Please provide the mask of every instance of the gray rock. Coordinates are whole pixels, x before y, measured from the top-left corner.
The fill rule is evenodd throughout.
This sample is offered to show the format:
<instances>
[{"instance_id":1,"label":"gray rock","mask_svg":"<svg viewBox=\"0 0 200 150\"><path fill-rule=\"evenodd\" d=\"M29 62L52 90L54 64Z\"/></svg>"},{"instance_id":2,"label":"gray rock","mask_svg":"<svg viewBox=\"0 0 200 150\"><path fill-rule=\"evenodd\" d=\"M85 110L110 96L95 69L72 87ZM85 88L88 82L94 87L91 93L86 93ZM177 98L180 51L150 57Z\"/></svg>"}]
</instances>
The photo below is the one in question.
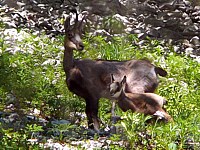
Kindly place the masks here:
<instances>
[{"instance_id":1,"label":"gray rock","mask_svg":"<svg viewBox=\"0 0 200 150\"><path fill-rule=\"evenodd\" d=\"M193 53L194 49L191 47L189 47L185 49L186 56L187 55L189 55Z\"/></svg>"},{"instance_id":2,"label":"gray rock","mask_svg":"<svg viewBox=\"0 0 200 150\"><path fill-rule=\"evenodd\" d=\"M180 52L180 46L175 46L173 47L175 52Z\"/></svg>"},{"instance_id":3,"label":"gray rock","mask_svg":"<svg viewBox=\"0 0 200 150\"><path fill-rule=\"evenodd\" d=\"M66 124L70 124L71 122L67 120L54 120L50 122L54 125Z\"/></svg>"},{"instance_id":4,"label":"gray rock","mask_svg":"<svg viewBox=\"0 0 200 150\"><path fill-rule=\"evenodd\" d=\"M183 35L188 36L190 39L190 35L191 36L199 35L200 34L198 26L197 26L193 24L194 25L192 25L185 27L185 29L183 31Z\"/></svg>"},{"instance_id":5,"label":"gray rock","mask_svg":"<svg viewBox=\"0 0 200 150\"><path fill-rule=\"evenodd\" d=\"M82 10L86 10L90 12L92 14L100 15L104 15L104 16L106 15L118 13L122 15L125 15L127 11L125 6L120 3L119 1L113 0L106 0L102 1L96 0L91 1L87 0L78 0L78 3L82 4L80 6L80 7Z\"/></svg>"},{"instance_id":6,"label":"gray rock","mask_svg":"<svg viewBox=\"0 0 200 150\"><path fill-rule=\"evenodd\" d=\"M186 0L183 1L186 6L191 6L191 2Z\"/></svg>"},{"instance_id":7,"label":"gray rock","mask_svg":"<svg viewBox=\"0 0 200 150\"><path fill-rule=\"evenodd\" d=\"M134 34L138 34L142 33L142 30L140 29L134 29L129 33Z\"/></svg>"},{"instance_id":8,"label":"gray rock","mask_svg":"<svg viewBox=\"0 0 200 150\"><path fill-rule=\"evenodd\" d=\"M200 9L200 5L195 5L194 8L195 11L199 11Z\"/></svg>"},{"instance_id":9,"label":"gray rock","mask_svg":"<svg viewBox=\"0 0 200 150\"><path fill-rule=\"evenodd\" d=\"M164 27L165 25L163 21L161 20L159 20L150 16L148 17L147 17L144 19L144 23L147 25L151 25L155 27Z\"/></svg>"},{"instance_id":10,"label":"gray rock","mask_svg":"<svg viewBox=\"0 0 200 150\"><path fill-rule=\"evenodd\" d=\"M198 47L199 45L200 47L200 40L198 36L194 36L190 41L190 43Z\"/></svg>"},{"instance_id":11,"label":"gray rock","mask_svg":"<svg viewBox=\"0 0 200 150\"><path fill-rule=\"evenodd\" d=\"M160 33L161 34L159 31L159 29L162 27L156 27L158 28L149 29L151 30L147 31L148 36L153 37L161 38L159 37L161 37Z\"/></svg>"},{"instance_id":12,"label":"gray rock","mask_svg":"<svg viewBox=\"0 0 200 150\"><path fill-rule=\"evenodd\" d=\"M19 121L20 118L18 114L16 113L12 113L7 116L8 117L3 118L4 121L7 125L8 123L10 127L12 125L10 124L17 122L15 121Z\"/></svg>"},{"instance_id":13,"label":"gray rock","mask_svg":"<svg viewBox=\"0 0 200 150\"><path fill-rule=\"evenodd\" d=\"M159 30L161 38L168 39L173 39L176 40L184 38L183 37L180 32L175 31L167 28L160 28Z\"/></svg>"},{"instance_id":14,"label":"gray rock","mask_svg":"<svg viewBox=\"0 0 200 150\"><path fill-rule=\"evenodd\" d=\"M145 39L147 37L148 34L147 33L140 33L140 34L138 34L138 37L139 39ZM143 43L143 41L141 41ZM139 42L139 43L141 43ZM141 45L139 44L139 45Z\"/></svg>"},{"instance_id":15,"label":"gray rock","mask_svg":"<svg viewBox=\"0 0 200 150\"><path fill-rule=\"evenodd\" d=\"M184 48L193 47L193 46L190 42L190 41L185 39L184 41L183 39L182 45Z\"/></svg>"}]
</instances>

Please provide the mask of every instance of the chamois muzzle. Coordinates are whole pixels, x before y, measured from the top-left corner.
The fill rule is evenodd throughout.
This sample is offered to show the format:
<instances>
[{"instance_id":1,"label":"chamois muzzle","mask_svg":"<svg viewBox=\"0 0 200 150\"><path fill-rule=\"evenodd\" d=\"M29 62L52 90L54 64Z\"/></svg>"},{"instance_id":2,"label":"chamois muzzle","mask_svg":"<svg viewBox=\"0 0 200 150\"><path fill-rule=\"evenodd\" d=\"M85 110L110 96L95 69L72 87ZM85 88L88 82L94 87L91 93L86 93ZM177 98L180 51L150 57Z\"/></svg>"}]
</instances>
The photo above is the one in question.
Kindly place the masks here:
<instances>
[{"instance_id":1,"label":"chamois muzzle","mask_svg":"<svg viewBox=\"0 0 200 150\"><path fill-rule=\"evenodd\" d=\"M82 51L84 49L84 45L79 35L78 34L76 35L72 38L70 40L73 44L74 45L74 49Z\"/></svg>"},{"instance_id":2,"label":"chamois muzzle","mask_svg":"<svg viewBox=\"0 0 200 150\"><path fill-rule=\"evenodd\" d=\"M78 48L78 50L83 50L84 49L84 45L81 41L81 43L79 43Z\"/></svg>"}]
</instances>

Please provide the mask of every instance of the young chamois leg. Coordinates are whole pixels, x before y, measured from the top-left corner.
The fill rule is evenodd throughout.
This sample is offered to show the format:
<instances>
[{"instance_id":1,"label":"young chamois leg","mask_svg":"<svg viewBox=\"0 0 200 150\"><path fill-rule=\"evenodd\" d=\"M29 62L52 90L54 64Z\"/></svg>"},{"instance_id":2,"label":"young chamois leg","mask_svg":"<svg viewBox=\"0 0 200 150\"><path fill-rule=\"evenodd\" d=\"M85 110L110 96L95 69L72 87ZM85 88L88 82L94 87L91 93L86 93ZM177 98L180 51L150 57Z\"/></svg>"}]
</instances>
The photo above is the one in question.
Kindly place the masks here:
<instances>
[{"instance_id":1,"label":"young chamois leg","mask_svg":"<svg viewBox=\"0 0 200 150\"><path fill-rule=\"evenodd\" d=\"M116 100L112 100L111 114L111 122L115 124L119 119L120 118L116 116L115 111L117 101ZM111 76L111 83L114 83L114 78L112 73ZM112 90L113 89L114 90L117 86L113 84Z\"/></svg>"},{"instance_id":2,"label":"young chamois leg","mask_svg":"<svg viewBox=\"0 0 200 150\"><path fill-rule=\"evenodd\" d=\"M117 100L118 105L124 112L130 109L135 112L136 110L137 112L137 108L134 103L133 103L128 99L124 98L125 97L125 92L124 94L125 87L126 77L125 75L121 82L119 82L115 81L114 76L115 75L111 74L111 83L109 89L110 91L110 95ZM125 99L121 100L121 98L123 98ZM112 109L114 109L113 107Z\"/></svg>"},{"instance_id":3,"label":"young chamois leg","mask_svg":"<svg viewBox=\"0 0 200 150\"><path fill-rule=\"evenodd\" d=\"M112 100L111 103L112 103L111 112L111 124L112 124L110 128L110 132L114 134L115 132L116 134L116 129L115 125L117 122L117 121L121 119L119 116L116 116L115 111L117 101L116 100ZM112 73L111 76L111 83L114 83L114 78ZM113 84L113 87L110 89L114 90L115 90L115 89L117 86Z\"/></svg>"}]
</instances>

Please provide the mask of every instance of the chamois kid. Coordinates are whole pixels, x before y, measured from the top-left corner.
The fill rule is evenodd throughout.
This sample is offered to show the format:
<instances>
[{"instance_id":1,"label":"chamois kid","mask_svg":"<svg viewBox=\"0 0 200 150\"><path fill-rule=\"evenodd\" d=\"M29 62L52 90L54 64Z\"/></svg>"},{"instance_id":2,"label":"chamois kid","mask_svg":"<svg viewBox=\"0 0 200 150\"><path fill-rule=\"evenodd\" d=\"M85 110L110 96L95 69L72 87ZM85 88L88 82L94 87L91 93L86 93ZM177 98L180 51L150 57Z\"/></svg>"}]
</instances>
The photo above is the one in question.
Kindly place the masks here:
<instances>
[{"instance_id":1,"label":"chamois kid","mask_svg":"<svg viewBox=\"0 0 200 150\"><path fill-rule=\"evenodd\" d=\"M125 92L125 87L127 83L126 80L126 76L124 76L122 80L119 82L115 81L114 78L113 74L111 74L111 80L110 89L110 94L113 98L117 100L118 105L124 112L128 110L132 110L134 112L142 113L146 115L153 115L165 120L168 122L168 121L172 121L172 117L162 108L166 101L164 98L156 94L152 93L129 93Z\"/></svg>"}]
</instances>

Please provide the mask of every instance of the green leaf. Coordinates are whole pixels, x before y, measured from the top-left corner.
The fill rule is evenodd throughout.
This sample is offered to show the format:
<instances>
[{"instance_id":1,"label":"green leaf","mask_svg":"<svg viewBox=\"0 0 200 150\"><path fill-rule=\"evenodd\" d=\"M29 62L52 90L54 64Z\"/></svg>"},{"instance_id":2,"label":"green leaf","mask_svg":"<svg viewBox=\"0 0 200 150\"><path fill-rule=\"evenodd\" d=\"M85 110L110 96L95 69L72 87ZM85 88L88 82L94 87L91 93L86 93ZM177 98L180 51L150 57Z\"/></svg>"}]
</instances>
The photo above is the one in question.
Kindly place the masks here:
<instances>
[{"instance_id":1,"label":"green leaf","mask_svg":"<svg viewBox=\"0 0 200 150\"><path fill-rule=\"evenodd\" d=\"M177 144L176 144L173 142L169 144L168 147L169 150L177 150Z\"/></svg>"}]
</instances>

